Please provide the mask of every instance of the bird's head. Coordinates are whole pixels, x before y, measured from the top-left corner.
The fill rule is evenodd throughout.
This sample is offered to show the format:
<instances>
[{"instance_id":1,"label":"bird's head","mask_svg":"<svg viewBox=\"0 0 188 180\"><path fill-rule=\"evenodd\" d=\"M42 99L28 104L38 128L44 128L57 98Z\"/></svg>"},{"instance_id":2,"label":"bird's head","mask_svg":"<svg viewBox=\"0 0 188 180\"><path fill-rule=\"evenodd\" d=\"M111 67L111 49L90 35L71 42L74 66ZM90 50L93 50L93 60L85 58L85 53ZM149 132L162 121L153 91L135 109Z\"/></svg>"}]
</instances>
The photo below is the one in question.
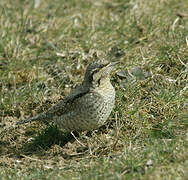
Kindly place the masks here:
<instances>
[{"instance_id":1,"label":"bird's head","mask_svg":"<svg viewBox=\"0 0 188 180\"><path fill-rule=\"evenodd\" d=\"M117 63L118 62L110 62L106 60L98 60L100 61L96 61L92 63L87 67L85 75L84 82L88 84L92 84L94 86L99 86L102 80L106 81L110 80L110 74L114 67Z\"/></svg>"}]
</instances>

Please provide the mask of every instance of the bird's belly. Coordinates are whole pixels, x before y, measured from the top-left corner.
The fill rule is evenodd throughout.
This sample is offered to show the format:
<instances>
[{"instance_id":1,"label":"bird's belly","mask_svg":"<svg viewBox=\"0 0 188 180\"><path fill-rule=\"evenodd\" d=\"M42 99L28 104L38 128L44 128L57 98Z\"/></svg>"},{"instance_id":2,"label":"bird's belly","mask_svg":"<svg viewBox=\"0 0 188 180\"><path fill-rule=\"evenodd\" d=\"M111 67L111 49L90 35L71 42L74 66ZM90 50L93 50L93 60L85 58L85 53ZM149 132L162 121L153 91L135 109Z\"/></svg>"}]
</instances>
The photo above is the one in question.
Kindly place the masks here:
<instances>
[{"instance_id":1,"label":"bird's belly","mask_svg":"<svg viewBox=\"0 0 188 180\"><path fill-rule=\"evenodd\" d=\"M88 107L84 109L82 115L81 115L83 122L84 123L80 126L84 129L90 130L95 129L101 126L105 123L109 116L111 112L114 105L114 102L112 101L108 102L104 101L98 104L92 104Z\"/></svg>"}]
</instances>

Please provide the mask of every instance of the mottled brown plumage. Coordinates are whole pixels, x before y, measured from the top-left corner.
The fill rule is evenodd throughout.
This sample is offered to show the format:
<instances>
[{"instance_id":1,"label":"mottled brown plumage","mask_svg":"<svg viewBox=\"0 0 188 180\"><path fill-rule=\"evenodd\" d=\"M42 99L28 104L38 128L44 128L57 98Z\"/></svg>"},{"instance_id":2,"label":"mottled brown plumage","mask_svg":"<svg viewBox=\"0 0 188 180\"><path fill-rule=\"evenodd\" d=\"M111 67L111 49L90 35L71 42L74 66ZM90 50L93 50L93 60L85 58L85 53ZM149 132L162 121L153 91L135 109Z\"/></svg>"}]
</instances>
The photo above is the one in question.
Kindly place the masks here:
<instances>
[{"instance_id":1,"label":"mottled brown plumage","mask_svg":"<svg viewBox=\"0 0 188 180\"><path fill-rule=\"evenodd\" d=\"M111 63L105 60L101 60L92 63L88 66L86 71L84 80L80 86L76 88L66 97L58 103L50 108L48 111L38 115L17 123L17 124L21 124L38 120L55 122L59 128L65 131L80 131L91 130L96 129L105 123L109 116L114 106L115 100L115 91L114 87L110 84L110 73L116 63L116 62Z\"/></svg>"}]
</instances>

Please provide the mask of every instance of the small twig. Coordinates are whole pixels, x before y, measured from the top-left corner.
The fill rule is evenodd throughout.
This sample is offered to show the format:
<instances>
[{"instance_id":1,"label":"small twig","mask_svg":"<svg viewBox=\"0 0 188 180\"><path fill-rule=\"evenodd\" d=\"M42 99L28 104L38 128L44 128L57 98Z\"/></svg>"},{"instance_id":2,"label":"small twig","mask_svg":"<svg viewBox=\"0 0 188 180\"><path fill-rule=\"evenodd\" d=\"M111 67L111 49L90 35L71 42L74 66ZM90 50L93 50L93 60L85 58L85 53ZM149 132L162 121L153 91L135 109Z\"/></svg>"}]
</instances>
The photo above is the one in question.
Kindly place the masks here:
<instances>
[{"instance_id":1,"label":"small twig","mask_svg":"<svg viewBox=\"0 0 188 180\"><path fill-rule=\"evenodd\" d=\"M186 67L186 64L181 60L179 56L178 55L178 59L182 65ZM186 36L186 38L187 38L187 37Z\"/></svg>"},{"instance_id":2,"label":"small twig","mask_svg":"<svg viewBox=\"0 0 188 180\"><path fill-rule=\"evenodd\" d=\"M119 140L119 136L120 128L119 129L120 125L118 125L117 120L118 119L117 116L117 112L115 113L116 127L117 131L116 135L116 139L112 146L113 151L114 150Z\"/></svg>"},{"instance_id":3,"label":"small twig","mask_svg":"<svg viewBox=\"0 0 188 180\"><path fill-rule=\"evenodd\" d=\"M20 155L23 156L25 158L36 161L43 162L43 161L38 159L32 158L23 154Z\"/></svg>"},{"instance_id":4,"label":"small twig","mask_svg":"<svg viewBox=\"0 0 188 180\"><path fill-rule=\"evenodd\" d=\"M86 146L80 142L76 137L72 131L71 130L71 134L75 139L78 143L84 147Z\"/></svg>"},{"instance_id":5,"label":"small twig","mask_svg":"<svg viewBox=\"0 0 188 180\"><path fill-rule=\"evenodd\" d=\"M179 12L178 11L177 16L181 18L188 17L188 14L184 14Z\"/></svg>"},{"instance_id":6,"label":"small twig","mask_svg":"<svg viewBox=\"0 0 188 180\"><path fill-rule=\"evenodd\" d=\"M177 17L173 23L172 26L172 31L176 30L175 29L175 26L179 20L181 18Z\"/></svg>"},{"instance_id":7,"label":"small twig","mask_svg":"<svg viewBox=\"0 0 188 180\"><path fill-rule=\"evenodd\" d=\"M186 43L188 47L188 36L186 36Z\"/></svg>"}]
</instances>

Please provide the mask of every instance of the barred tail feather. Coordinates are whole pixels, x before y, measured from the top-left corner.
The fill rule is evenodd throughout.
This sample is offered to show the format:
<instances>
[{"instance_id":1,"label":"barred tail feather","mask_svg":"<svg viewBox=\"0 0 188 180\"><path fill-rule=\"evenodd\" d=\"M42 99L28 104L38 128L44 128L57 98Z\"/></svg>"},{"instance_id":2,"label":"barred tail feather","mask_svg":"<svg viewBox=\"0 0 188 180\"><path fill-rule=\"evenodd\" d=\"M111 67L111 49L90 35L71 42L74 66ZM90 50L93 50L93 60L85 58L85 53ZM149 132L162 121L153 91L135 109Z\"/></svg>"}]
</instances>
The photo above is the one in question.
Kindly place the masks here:
<instances>
[{"instance_id":1,"label":"barred tail feather","mask_svg":"<svg viewBox=\"0 0 188 180\"><path fill-rule=\"evenodd\" d=\"M39 121L42 120L47 119L46 116L45 112L44 114L40 114L36 116L26 119L22 121L17 122L16 125L19 125L31 122L35 121Z\"/></svg>"}]
</instances>

